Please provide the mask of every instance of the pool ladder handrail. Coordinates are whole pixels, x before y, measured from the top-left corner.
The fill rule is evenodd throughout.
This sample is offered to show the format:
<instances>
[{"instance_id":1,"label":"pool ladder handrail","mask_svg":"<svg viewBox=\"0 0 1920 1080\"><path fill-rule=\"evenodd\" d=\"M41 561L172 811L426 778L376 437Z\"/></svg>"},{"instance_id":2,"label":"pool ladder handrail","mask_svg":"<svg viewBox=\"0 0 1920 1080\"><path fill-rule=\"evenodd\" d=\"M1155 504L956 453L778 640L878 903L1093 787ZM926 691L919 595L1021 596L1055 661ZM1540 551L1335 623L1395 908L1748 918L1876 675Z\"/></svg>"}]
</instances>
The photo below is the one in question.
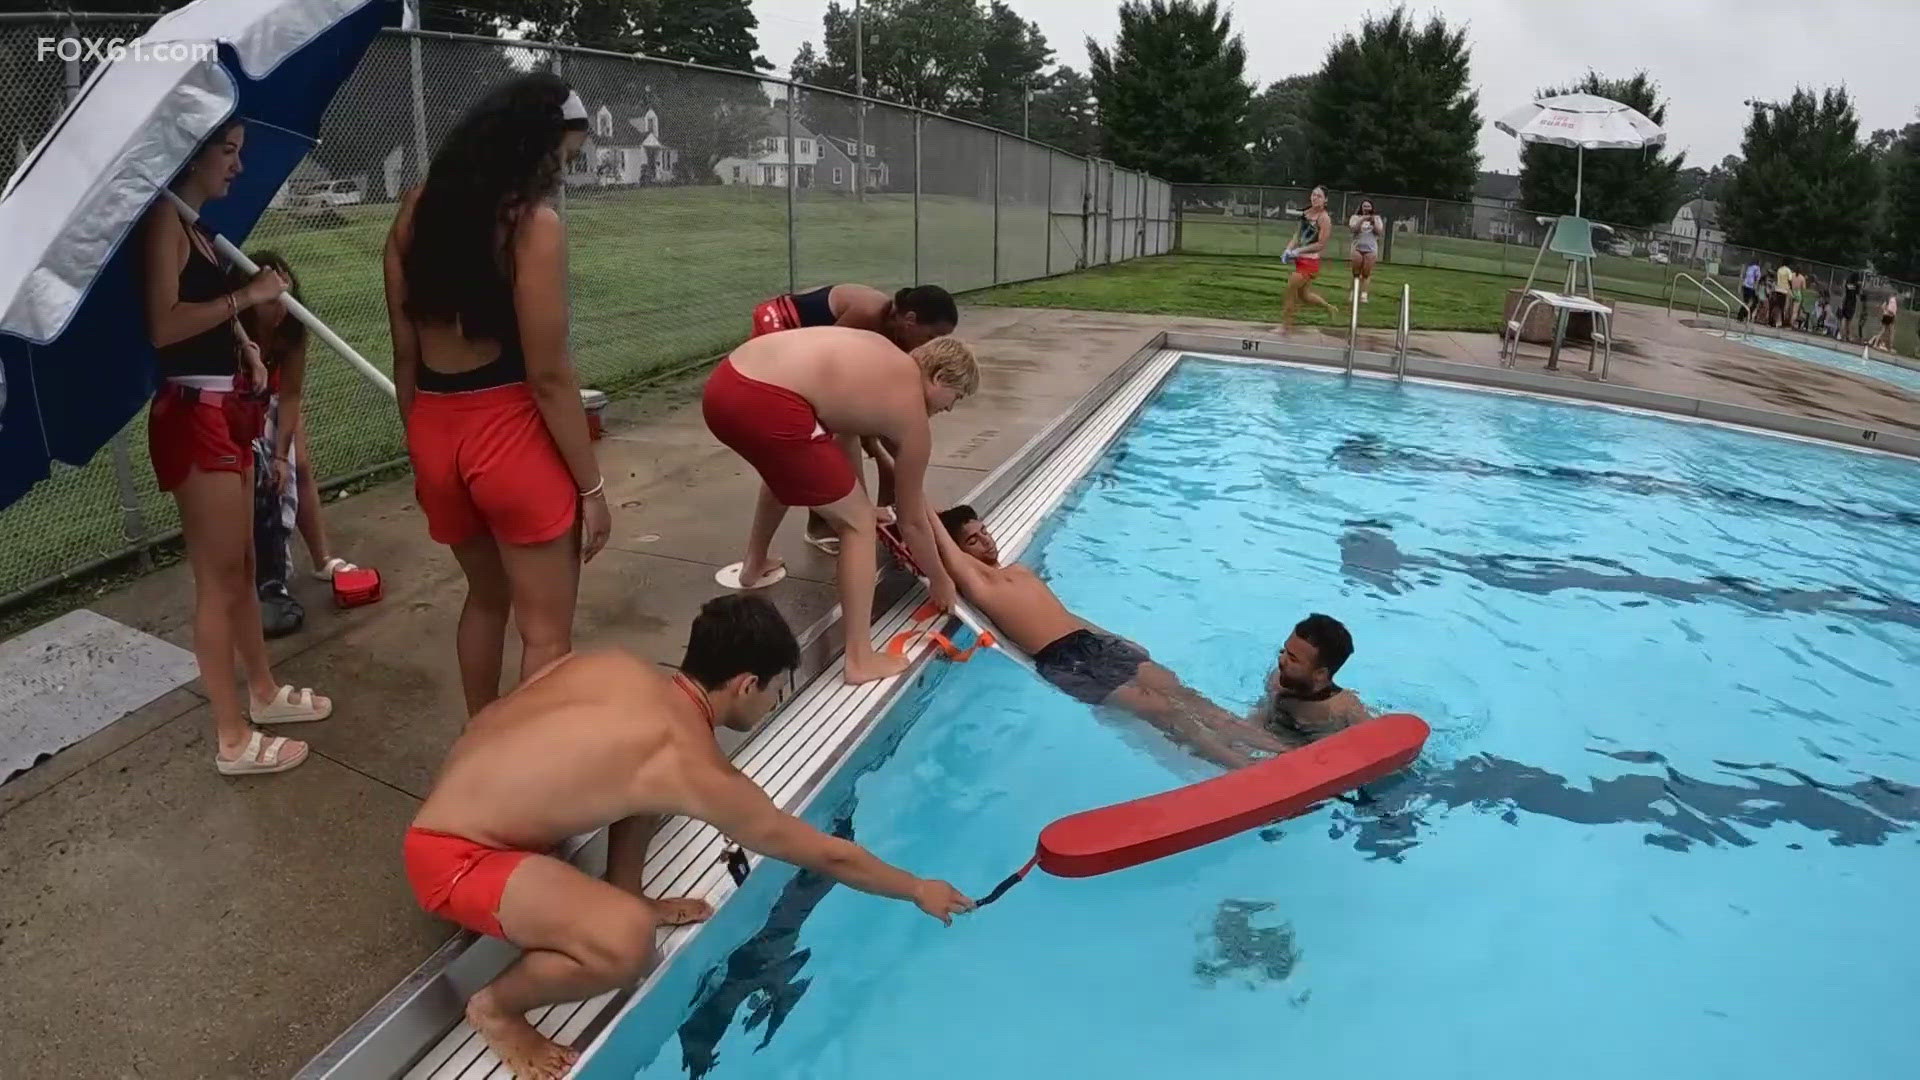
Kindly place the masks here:
<instances>
[{"instance_id":1,"label":"pool ladder handrail","mask_svg":"<svg viewBox=\"0 0 1920 1080\"><path fill-rule=\"evenodd\" d=\"M1396 379L1404 380L1407 355L1410 347L1410 284L1403 284L1402 290L1399 319L1396 334L1396 346L1394 362L1394 368Z\"/></svg>"},{"instance_id":2,"label":"pool ladder handrail","mask_svg":"<svg viewBox=\"0 0 1920 1080\"><path fill-rule=\"evenodd\" d=\"M1676 271L1669 280L1667 291L1667 313L1671 316L1676 295L1675 285L1683 280L1696 285L1696 316L1702 314L1702 300L1710 299L1723 308L1723 336L1731 336L1733 315L1738 302L1729 303L1733 295L1715 282L1713 287L1726 294L1727 299L1709 289L1708 283L1687 273Z\"/></svg>"},{"instance_id":3,"label":"pool ladder handrail","mask_svg":"<svg viewBox=\"0 0 1920 1080\"><path fill-rule=\"evenodd\" d=\"M1357 276L1352 279L1352 288L1350 296L1350 308L1349 333L1345 348L1344 360L1346 374L1351 375L1354 369L1358 323L1358 308L1360 293L1360 280Z\"/></svg>"}]
</instances>

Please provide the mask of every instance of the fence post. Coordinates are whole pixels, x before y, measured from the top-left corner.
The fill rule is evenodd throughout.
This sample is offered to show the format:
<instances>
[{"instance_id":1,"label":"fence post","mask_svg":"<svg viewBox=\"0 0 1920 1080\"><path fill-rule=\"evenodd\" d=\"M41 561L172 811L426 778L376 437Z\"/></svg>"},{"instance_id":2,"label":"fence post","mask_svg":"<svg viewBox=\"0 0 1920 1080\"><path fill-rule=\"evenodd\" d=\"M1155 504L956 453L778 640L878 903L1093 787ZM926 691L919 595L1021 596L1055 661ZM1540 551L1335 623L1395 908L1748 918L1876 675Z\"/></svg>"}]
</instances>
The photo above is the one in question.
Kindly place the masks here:
<instances>
[{"instance_id":1,"label":"fence post","mask_svg":"<svg viewBox=\"0 0 1920 1080\"><path fill-rule=\"evenodd\" d=\"M992 284L1000 283L1000 202L1001 138L997 131L994 135L993 173L991 186L993 206Z\"/></svg>"},{"instance_id":2,"label":"fence post","mask_svg":"<svg viewBox=\"0 0 1920 1080\"><path fill-rule=\"evenodd\" d=\"M1507 234L1511 233L1512 213L1511 208L1504 211L1507 218L1508 229L1504 231L1500 238L1501 268L1501 276L1507 276Z\"/></svg>"},{"instance_id":3,"label":"fence post","mask_svg":"<svg viewBox=\"0 0 1920 1080\"><path fill-rule=\"evenodd\" d=\"M797 245L794 190L794 154L795 94L798 88L790 82L786 96L786 134L785 141L787 154L786 183L788 256L789 273L789 294L797 290Z\"/></svg>"},{"instance_id":4,"label":"fence post","mask_svg":"<svg viewBox=\"0 0 1920 1080\"><path fill-rule=\"evenodd\" d=\"M1427 251L1428 247L1426 243L1427 235L1432 228L1431 211L1431 198L1423 199L1423 215L1421 225L1421 239L1420 243L1421 265L1430 265L1427 260Z\"/></svg>"},{"instance_id":5,"label":"fence post","mask_svg":"<svg viewBox=\"0 0 1920 1080\"><path fill-rule=\"evenodd\" d=\"M1082 222L1082 242L1076 269L1086 269L1092 265L1092 222L1091 218L1093 185L1095 175L1093 159L1083 158L1083 178L1081 218Z\"/></svg>"},{"instance_id":6,"label":"fence post","mask_svg":"<svg viewBox=\"0 0 1920 1080\"><path fill-rule=\"evenodd\" d=\"M913 132L914 178L912 195L914 282L916 286L922 283L921 272L921 216L922 128L924 113L916 110L914 114Z\"/></svg>"},{"instance_id":7,"label":"fence post","mask_svg":"<svg viewBox=\"0 0 1920 1080\"><path fill-rule=\"evenodd\" d=\"M429 148L424 107L422 46L418 34L409 32L411 94L415 145L415 183L423 182L426 175L429 158Z\"/></svg>"},{"instance_id":8,"label":"fence post","mask_svg":"<svg viewBox=\"0 0 1920 1080\"><path fill-rule=\"evenodd\" d=\"M1264 218L1264 205L1265 187L1257 187L1257 204L1253 242L1253 252L1257 257L1261 252L1261 244L1260 239Z\"/></svg>"},{"instance_id":9,"label":"fence post","mask_svg":"<svg viewBox=\"0 0 1920 1080\"><path fill-rule=\"evenodd\" d=\"M1052 233L1053 199L1054 195L1053 174L1055 162L1055 153L1051 148L1046 150L1048 163L1045 225L1046 229L1045 248L1045 276L1051 276L1052 272L1051 250L1052 246Z\"/></svg>"}]
</instances>

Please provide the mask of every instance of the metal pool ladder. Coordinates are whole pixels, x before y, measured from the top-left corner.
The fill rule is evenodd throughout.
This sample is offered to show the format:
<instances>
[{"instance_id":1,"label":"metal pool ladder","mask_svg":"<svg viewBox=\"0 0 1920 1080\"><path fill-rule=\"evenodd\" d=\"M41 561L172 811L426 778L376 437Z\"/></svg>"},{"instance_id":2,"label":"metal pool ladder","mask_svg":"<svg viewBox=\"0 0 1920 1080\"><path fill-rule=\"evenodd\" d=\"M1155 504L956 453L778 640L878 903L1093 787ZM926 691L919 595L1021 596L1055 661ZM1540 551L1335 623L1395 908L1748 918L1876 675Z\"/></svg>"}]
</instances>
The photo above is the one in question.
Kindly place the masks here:
<instances>
[{"instance_id":1,"label":"metal pool ladder","mask_svg":"<svg viewBox=\"0 0 1920 1080\"><path fill-rule=\"evenodd\" d=\"M1360 278L1356 275L1352 280L1352 287L1350 295L1350 308L1349 333L1344 352L1345 373L1351 375L1354 369L1358 318L1358 308L1360 293Z\"/></svg>"},{"instance_id":2,"label":"metal pool ladder","mask_svg":"<svg viewBox=\"0 0 1920 1080\"><path fill-rule=\"evenodd\" d=\"M1394 371L1396 379L1404 380L1406 361L1410 343L1410 285L1403 283L1395 344Z\"/></svg>"},{"instance_id":3,"label":"metal pool ladder","mask_svg":"<svg viewBox=\"0 0 1920 1080\"><path fill-rule=\"evenodd\" d=\"M1684 272L1676 272L1668 282L1667 313L1671 315L1675 298L1675 285L1683 280L1696 285L1696 315L1701 314L1703 301L1709 299L1723 308L1723 338L1732 336L1733 312L1737 306L1744 310L1732 293L1716 281L1698 279Z\"/></svg>"}]
</instances>

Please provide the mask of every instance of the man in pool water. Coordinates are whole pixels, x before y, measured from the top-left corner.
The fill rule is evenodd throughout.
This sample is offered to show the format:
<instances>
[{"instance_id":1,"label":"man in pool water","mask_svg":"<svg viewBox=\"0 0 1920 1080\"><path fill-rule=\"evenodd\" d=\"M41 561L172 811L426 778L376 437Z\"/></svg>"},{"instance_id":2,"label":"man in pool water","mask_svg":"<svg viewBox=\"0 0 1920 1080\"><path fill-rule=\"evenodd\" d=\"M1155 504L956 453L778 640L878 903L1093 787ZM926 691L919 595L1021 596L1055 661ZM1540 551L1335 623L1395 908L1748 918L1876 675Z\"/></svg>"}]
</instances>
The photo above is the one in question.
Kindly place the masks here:
<instances>
[{"instance_id":1,"label":"man in pool water","mask_svg":"<svg viewBox=\"0 0 1920 1080\"><path fill-rule=\"evenodd\" d=\"M1056 687L1084 703L1122 708L1146 721L1205 758L1230 769L1255 763L1249 749L1279 754L1291 745L1242 721L1184 684L1139 645L1100 629L1068 611L1051 589L1026 566L1001 566L996 541L972 507L961 504L937 515L942 527L933 529L943 560L961 595L991 619L1013 644L1031 656L1038 674Z\"/></svg>"},{"instance_id":2,"label":"man in pool water","mask_svg":"<svg viewBox=\"0 0 1920 1080\"><path fill-rule=\"evenodd\" d=\"M749 849L802 866L861 891L909 901L944 923L974 904L946 882L917 878L780 810L756 784L734 768L715 743L714 728L752 729L775 702L774 681L796 665L799 649L790 629L768 600L732 594L708 602L694 621L681 670L672 674L620 650L564 656L477 714L454 745L402 845L407 875L421 907L481 934L505 939L524 950L518 960L467 1001L466 1018L520 1080L561 1078L578 1057L529 1026L524 1013L544 1004L581 1000L641 980L655 963L655 928L704 920L712 909L699 899L650 899L641 893L647 843L665 815L681 815L709 823ZM606 881L594 880L552 853L565 839L609 825Z\"/></svg>"},{"instance_id":3,"label":"man in pool water","mask_svg":"<svg viewBox=\"0 0 1920 1080\"><path fill-rule=\"evenodd\" d=\"M1342 623L1328 615L1313 613L1298 623L1283 646L1276 666L1267 681L1267 694L1247 719L1293 745L1302 745L1369 719L1369 712L1354 692L1334 684L1333 677L1354 651L1351 635Z\"/></svg>"}]
</instances>

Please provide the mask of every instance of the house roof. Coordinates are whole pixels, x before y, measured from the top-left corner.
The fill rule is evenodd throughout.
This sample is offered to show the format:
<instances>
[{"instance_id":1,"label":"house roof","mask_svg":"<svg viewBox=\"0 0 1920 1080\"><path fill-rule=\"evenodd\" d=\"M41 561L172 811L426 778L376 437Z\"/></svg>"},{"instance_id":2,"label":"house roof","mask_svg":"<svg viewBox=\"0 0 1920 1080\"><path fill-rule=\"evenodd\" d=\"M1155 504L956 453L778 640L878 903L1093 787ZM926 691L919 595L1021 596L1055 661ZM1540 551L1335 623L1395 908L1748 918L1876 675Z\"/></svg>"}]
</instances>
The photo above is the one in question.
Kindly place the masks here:
<instances>
[{"instance_id":1,"label":"house roof","mask_svg":"<svg viewBox=\"0 0 1920 1080\"><path fill-rule=\"evenodd\" d=\"M1520 193L1520 177L1516 174L1509 174L1497 172L1479 172L1473 191L1474 196L1504 200L1517 200Z\"/></svg>"},{"instance_id":2,"label":"house roof","mask_svg":"<svg viewBox=\"0 0 1920 1080\"><path fill-rule=\"evenodd\" d=\"M1684 204L1682 209L1687 210L1701 228L1718 228L1719 203L1703 198L1696 198Z\"/></svg>"}]
</instances>

